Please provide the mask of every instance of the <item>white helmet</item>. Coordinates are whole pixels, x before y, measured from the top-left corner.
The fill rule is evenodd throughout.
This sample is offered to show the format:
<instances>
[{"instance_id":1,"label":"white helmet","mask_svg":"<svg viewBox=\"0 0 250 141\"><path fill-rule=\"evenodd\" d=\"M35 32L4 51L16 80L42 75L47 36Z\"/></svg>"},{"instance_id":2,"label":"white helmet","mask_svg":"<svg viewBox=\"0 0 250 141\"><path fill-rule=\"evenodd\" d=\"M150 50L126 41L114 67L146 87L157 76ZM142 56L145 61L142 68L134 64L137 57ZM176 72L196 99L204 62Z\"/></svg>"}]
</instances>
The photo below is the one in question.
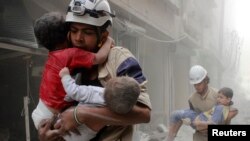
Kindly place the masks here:
<instances>
[{"instance_id":1,"label":"white helmet","mask_svg":"<svg viewBox=\"0 0 250 141\"><path fill-rule=\"evenodd\" d=\"M207 75L207 72L203 67L199 65L196 65L194 66L190 69L189 74L190 83L193 84L197 84L201 82L202 82Z\"/></svg>"},{"instance_id":2,"label":"white helmet","mask_svg":"<svg viewBox=\"0 0 250 141\"><path fill-rule=\"evenodd\" d=\"M101 26L105 24L108 20L112 25L112 17L115 17L115 15L111 13L110 6L107 0L71 0L70 5L69 3L68 11L66 17L66 22L74 22L87 24L97 26Z\"/></svg>"}]
</instances>

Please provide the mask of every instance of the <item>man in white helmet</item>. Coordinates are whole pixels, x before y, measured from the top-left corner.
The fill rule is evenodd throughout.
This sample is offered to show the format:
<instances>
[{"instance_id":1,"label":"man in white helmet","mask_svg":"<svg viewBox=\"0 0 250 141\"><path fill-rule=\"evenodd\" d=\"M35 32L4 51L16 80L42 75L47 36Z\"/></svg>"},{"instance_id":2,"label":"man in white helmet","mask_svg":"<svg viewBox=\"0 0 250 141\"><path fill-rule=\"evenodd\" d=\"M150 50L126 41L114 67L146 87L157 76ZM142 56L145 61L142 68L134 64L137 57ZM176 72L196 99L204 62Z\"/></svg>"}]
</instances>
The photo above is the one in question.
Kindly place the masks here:
<instances>
[{"instance_id":1,"label":"man in white helmet","mask_svg":"<svg viewBox=\"0 0 250 141\"><path fill-rule=\"evenodd\" d=\"M193 84L196 91L196 92L192 94L188 101L189 103L190 109L191 109L198 113L206 111L210 109L216 104L217 100L218 92L216 89L209 86L209 78L207 75L207 70L203 68L203 67L199 65L194 65L196 66L192 66L189 73L190 83ZM205 132L202 132L202 130L198 131L195 132L193 136L193 141L207 141L207 129L205 129Z\"/></svg>"},{"instance_id":2,"label":"man in white helmet","mask_svg":"<svg viewBox=\"0 0 250 141\"><path fill-rule=\"evenodd\" d=\"M85 85L95 85L100 86L102 83L103 87L108 79L112 77L119 76L129 76L134 78L140 84L141 92L136 105L131 112L125 115L116 114L105 108L85 107L87 106L82 105L75 108L71 108L67 110L60 115L60 121L56 126L60 126L60 131L63 132L76 129L78 125L77 122L82 123L94 130L102 124L110 126L105 127L99 135L99 138L93 140L112 141L120 140L127 141L132 141L133 126L132 125L140 123L146 123L150 121L151 104L145 85L147 81L138 62L131 52L127 49L122 47L113 47L110 52L106 63L93 68L89 73L89 78L83 78ZM70 29L68 37L73 46L80 47L86 50L94 52L98 51L98 50L105 41L109 33L107 29L112 23L112 17L114 16L111 12L109 4L106 0L72 0L68 8L68 11L66 16L66 20L70 25ZM45 140L49 138L52 141L57 138L58 132L54 130L50 131L45 128L41 128L39 134ZM47 124L43 126L46 127Z\"/></svg>"},{"instance_id":3,"label":"man in white helmet","mask_svg":"<svg viewBox=\"0 0 250 141\"><path fill-rule=\"evenodd\" d=\"M206 69L199 65L195 65L191 67L189 74L190 79L190 83L194 85L196 92L191 95L188 101L189 103L190 109L194 110L194 111L199 113L204 112L208 110L213 107L216 103L218 95L218 91L207 84L209 84L209 78L207 74L208 74ZM196 131L193 135L193 141L207 141L208 137L207 133L208 123L201 122L197 122L196 124L195 122L196 127ZM237 115L239 111L235 110L230 110L228 114L228 123L226 124L230 124L231 119Z\"/></svg>"},{"instance_id":4,"label":"man in white helmet","mask_svg":"<svg viewBox=\"0 0 250 141\"><path fill-rule=\"evenodd\" d=\"M190 70L189 75L190 79L190 83L193 84L196 91L194 94L192 94L188 101L191 109L195 110L197 112L202 112L207 110L213 107L216 103L216 99L218 94L216 89L213 88L208 85L209 83L209 77L207 76L207 72L203 67L199 65L194 65Z\"/></svg>"},{"instance_id":5,"label":"man in white helmet","mask_svg":"<svg viewBox=\"0 0 250 141\"><path fill-rule=\"evenodd\" d=\"M207 76L207 72L203 67L199 65L196 65L190 68L189 74L190 84L194 85L196 92L192 94L188 101L191 110L195 111L195 113L199 113L204 112L212 108L216 104L217 100L217 94L218 96L217 90L216 90L208 85L209 83L209 77ZM190 119L189 118L185 119L181 120L183 121L175 122L175 124L170 125L170 131L168 135L168 141L173 141L178 131L182 124L182 123L186 124L190 124ZM205 125L198 125L199 127L196 126L196 130L197 130L194 134L193 139L193 141L206 141L207 139L207 124ZM170 122L171 120L172 122L176 120L175 118L180 116L181 114L184 118L189 116L184 116L184 114L184 110L176 110L171 116ZM199 129L203 129L205 130L198 131L198 128ZM189 113L185 113L186 114L190 114Z\"/></svg>"},{"instance_id":6,"label":"man in white helmet","mask_svg":"<svg viewBox=\"0 0 250 141\"><path fill-rule=\"evenodd\" d=\"M193 121L196 123L191 123L190 117L194 116L195 118L198 112L198 114L199 114L204 112L210 109L214 106L216 105L218 94L217 90L209 86L209 79L208 74L206 69L199 65L195 65L190 68L189 74L190 84L194 85L196 92L192 94L188 100L191 111L196 111L194 112L190 112L190 110L184 111L186 110L178 110L172 113L170 121L170 126L167 141L173 141L178 132L180 127L181 127L182 123L193 126L194 127L192 128L196 130L193 136L193 141L208 141L207 130L209 122L204 122L197 120ZM229 114L228 112L227 120L226 124L230 124L231 119L237 115L239 110L235 109L230 109ZM181 118L183 120L178 120ZM184 118L187 117L189 118Z\"/></svg>"}]
</instances>

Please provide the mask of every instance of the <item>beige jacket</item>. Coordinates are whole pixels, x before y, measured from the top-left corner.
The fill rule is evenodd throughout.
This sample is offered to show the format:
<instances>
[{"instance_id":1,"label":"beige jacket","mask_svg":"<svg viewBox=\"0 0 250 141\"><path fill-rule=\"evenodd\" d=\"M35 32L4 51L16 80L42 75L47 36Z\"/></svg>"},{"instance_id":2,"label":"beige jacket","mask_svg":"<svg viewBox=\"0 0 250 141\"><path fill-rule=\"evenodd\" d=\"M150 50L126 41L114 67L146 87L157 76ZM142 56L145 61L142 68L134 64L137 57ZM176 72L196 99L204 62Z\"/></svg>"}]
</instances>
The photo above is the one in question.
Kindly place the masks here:
<instances>
[{"instance_id":1,"label":"beige jacket","mask_svg":"<svg viewBox=\"0 0 250 141\"><path fill-rule=\"evenodd\" d=\"M134 58L131 60L135 60L138 64L137 66L139 67L138 71L142 71L139 69L141 69L138 62L131 52L127 49L122 47L113 47L110 52L107 60L104 64L99 66L99 76L98 74L99 79L103 86L105 86L106 81L110 79L111 77L115 77L117 76L117 72L121 64L125 62L129 58ZM130 126L110 126L106 128L101 137L101 141L131 141L132 139L133 127L132 125ZM143 80L144 81L139 82L141 87L141 93L137 101L145 105L151 109L152 108L149 96L147 93L146 85L147 81ZM125 73L125 75L129 75L127 74Z\"/></svg>"}]
</instances>

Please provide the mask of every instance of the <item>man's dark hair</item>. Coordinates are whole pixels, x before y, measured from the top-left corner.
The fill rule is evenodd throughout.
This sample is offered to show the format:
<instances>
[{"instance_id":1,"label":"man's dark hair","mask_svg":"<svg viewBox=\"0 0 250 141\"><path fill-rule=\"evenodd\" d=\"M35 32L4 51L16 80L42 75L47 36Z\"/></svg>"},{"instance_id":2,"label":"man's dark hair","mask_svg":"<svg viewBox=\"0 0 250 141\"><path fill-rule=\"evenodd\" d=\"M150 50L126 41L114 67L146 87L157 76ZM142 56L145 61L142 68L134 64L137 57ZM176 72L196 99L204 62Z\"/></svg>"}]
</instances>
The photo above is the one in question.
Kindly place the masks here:
<instances>
[{"instance_id":1,"label":"man's dark hair","mask_svg":"<svg viewBox=\"0 0 250 141\"><path fill-rule=\"evenodd\" d=\"M67 37L67 34L69 29L68 25L65 21L65 16L62 14L58 12L48 12L50 13L46 13L39 18L35 20L34 27L34 32L38 43L46 48L50 51L56 50L55 49L56 45L57 45L66 41Z\"/></svg>"}]
</instances>

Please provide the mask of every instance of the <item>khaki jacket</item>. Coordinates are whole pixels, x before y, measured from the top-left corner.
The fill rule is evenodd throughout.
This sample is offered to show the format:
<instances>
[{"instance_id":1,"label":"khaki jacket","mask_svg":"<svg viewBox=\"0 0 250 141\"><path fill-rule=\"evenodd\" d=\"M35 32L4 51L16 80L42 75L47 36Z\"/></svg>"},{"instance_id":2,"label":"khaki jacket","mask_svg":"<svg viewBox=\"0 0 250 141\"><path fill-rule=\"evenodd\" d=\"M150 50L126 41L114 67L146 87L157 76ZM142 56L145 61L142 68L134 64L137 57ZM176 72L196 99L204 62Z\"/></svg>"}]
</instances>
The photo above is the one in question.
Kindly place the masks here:
<instances>
[{"instance_id":1,"label":"khaki jacket","mask_svg":"<svg viewBox=\"0 0 250 141\"><path fill-rule=\"evenodd\" d=\"M147 81L144 76L142 72L141 68L138 62L131 52L127 49L122 47L113 47L110 52L107 61L103 64L99 66L99 73L98 77L103 86L105 86L107 80L111 79L110 78L122 75L125 75L133 77L139 82L141 89L141 93L137 101L145 105L151 109L151 104L149 96L147 93L146 85ZM133 130L133 126L131 125L129 126L108 126L101 135L101 141L131 141L132 139Z\"/></svg>"}]
</instances>

